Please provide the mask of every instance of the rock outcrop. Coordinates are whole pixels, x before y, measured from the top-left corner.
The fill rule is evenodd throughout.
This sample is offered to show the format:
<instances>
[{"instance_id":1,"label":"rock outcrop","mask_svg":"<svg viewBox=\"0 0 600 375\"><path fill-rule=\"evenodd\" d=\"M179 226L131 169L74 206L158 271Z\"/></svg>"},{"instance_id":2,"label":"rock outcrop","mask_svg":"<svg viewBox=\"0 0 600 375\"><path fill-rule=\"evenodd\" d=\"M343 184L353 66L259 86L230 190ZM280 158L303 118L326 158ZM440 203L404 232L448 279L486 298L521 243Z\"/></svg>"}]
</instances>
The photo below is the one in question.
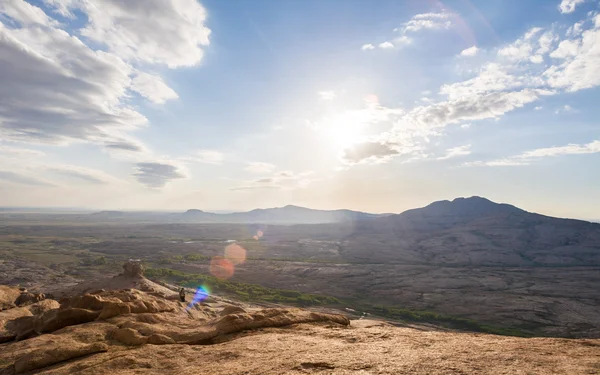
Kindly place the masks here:
<instances>
[{"instance_id":1,"label":"rock outcrop","mask_svg":"<svg viewBox=\"0 0 600 375\"><path fill-rule=\"evenodd\" d=\"M132 261L130 260L123 265L124 271L123 275L125 276L132 277L139 277L143 276L144 272L144 268L142 264L138 261Z\"/></svg>"},{"instance_id":2,"label":"rock outcrop","mask_svg":"<svg viewBox=\"0 0 600 375\"><path fill-rule=\"evenodd\" d=\"M43 306L29 306L25 308L17 308L22 315L4 323L8 338L17 341L0 349L4 353L8 353L8 362L3 358L0 364L9 363L8 367L0 368L0 373L20 373L39 369L72 359L102 352L146 345L209 344L215 340L226 341L228 336L235 333L263 328L288 326L296 324L324 322L348 327L350 321L342 315L317 313L299 309L272 308L248 312L241 308L229 309L232 313L211 319L208 314L195 314L190 311L202 312L201 308L190 306L141 291L129 289L116 291L98 291L94 294L89 294L63 299L52 308L47 300L40 302Z\"/></svg>"}]
</instances>

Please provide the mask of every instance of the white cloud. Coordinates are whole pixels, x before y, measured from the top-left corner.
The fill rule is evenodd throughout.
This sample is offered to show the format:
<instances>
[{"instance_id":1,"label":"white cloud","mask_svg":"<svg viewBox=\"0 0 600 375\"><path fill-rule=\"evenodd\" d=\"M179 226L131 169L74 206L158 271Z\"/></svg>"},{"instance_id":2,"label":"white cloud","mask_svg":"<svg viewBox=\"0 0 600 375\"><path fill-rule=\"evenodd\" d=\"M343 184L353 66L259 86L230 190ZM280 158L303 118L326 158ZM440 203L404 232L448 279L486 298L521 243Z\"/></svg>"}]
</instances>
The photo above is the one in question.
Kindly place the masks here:
<instances>
[{"instance_id":1,"label":"white cloud","mask_svg":"<svg viewBox=\"0 0 600 375\"><path fill-rule=\"evenodd\" d=\"M533 55L535 56L531 56L530 59L531 62L536 64L540 64L544 62L544 60L543 56L539 55Z\"/></svg>"},{"instance_id":2,"label":"white cloud","mask_svg":"<svg viewBox=\"0 0 600 375\"><path fill-rule=\"evenodd\" d=\"M390 49L394 48L394 44L393 44L390 42L383 42L378 45L379 48L384 49Z\"/></svg>"},{"instance_id":3,"label":"white cloud","mask_svg":"<svg viewBox=\"0 0 600 375\"><path fill-rule=\"evenodd\" d=\"M88 22L80 31L83 36L104 45L112 52L127 60L156 64L164 64L172 68L195 65L200 62L203 56L202 47L209 45L210 30L205 26L206 10L195 0L146 0L141 4L135 1L105 0L100 1L88 0L72 1L49 1L50 6L54 5L59 12L70 11L76 9L86 14Z\"/></svg>"},{"instance_id":4,"label":"white cloud","mask_svg":"<svg viewBox=\"0 0 600 375\"><path fill-rule=\"evenodd\" d=\"M559 10L562 14L566 14L574 12L577 6L585 2L585 0L562 0L559 6L558 5Z\"/></svg>"},{"instance_id":5,"label":"white cloud","mask_svg":"<svg viewBox=\"0 0 600 375\"><path fill-rule=\"evenodd\" d=\"M600 153L600 140L596 140L586 144L581 145L575 144L569 144L565 146L557 146L545 148L542 148L525 152L517 158L522 158L527 159L548 157L564 155L587 154Z\"/></svg>"},{"instance_id":6,"label":"white cloud","mask_svg":"<svg viewBox=\"0 0 600 375\"><path fill-rule=\"evenodd\" d=\"M93 51L78 39L59 29L34 27L27 28L9 29L0 24L0 63L3 67L0 71L0 134L7 139L37 143L62 144L101 137L107 138L110 131L115 129L130 130L146 123L146 117L122 102L130 83L131 68L116 56L100 51Z\"/></svg>"},{"instance_id":7,"label":"white cloud","mask_svg":"<svg viewBox=\"0 0 600 375\"><path fill-rule=\"evenodd\" d=\"M536 161L549 157L554 157L568 155L576 155L600 153L600 142L598 139L587 144L577 145L579 144L569 144L565 146L558 146L543 148L527 151L519 155L501 159L489 161L480 161L464 164L467 166L517 166L528 165Z\"/></svg>"},{"instance_id":8,"label":"white cloud","mask_svg":"<svg viewBox=\"0 0 600 375\"><path fill-rule=\"evenodd\" d=\"M600 22L591 29L584 31L579 39L562 41L559 46L551 55L559 60L557 65L553 65L544 72L544 76L551 87L562 88L572 92L593 87L600 85ZM595 17L600 21L600 16Z\"/></svg>"},{"instance_id":9,"label":"white cloud","mask_svg":"<svg viewBox=\"0 0 600 375\"><path fill-rule=\"evenodd\" d=\"M364 51L368 50L372 50L376 48L375 47L373 44L365 44L360 48Z\"/></svg>"},{"instance_id":10,"label":"white cloud","mask_svg":"<svg viewBox=\"0 0 600 375\"><path fill-rule=\"evenodd\" d=\"M36 25L49 26L58 24L59 23L46 15L43 10L35 6L34 6L23 0L3 0L0 4L0 20L1 22L3 17L11 19L22 25L27 26Z\"/></svg>"},{"instance_id":11,"label":"white cloud","mask_svg":"<svg viewBox=\"0 0 600 375\"><path fill-rule=\"evenodd\" d=\"M544 108L541 106L537 106L533 109L537 111L538 111Z\"/></svg>"},{"instance_id":12,"label":"white cloud","mask_svg":"<svg viewBox=\"0 0 600 375\"><path fill-rule=\"evenodd\" d=\"M555 114L564 113L573 113L577 112L572 106L568 105L565 105L555 110Z\"/></svg>"},{"instance_id":13,"label":"white cloud","mask_svg":"<svg viewBox=\"0 0 600 375\"><path fill-rule=\"evenodd\" d=\"M334 99L337 97L337 93L335 91L329 90L331 91L322 91L318 93L319 97L323 100L329 101Z\"/></svg>"},{"instance_id":14,"label":"white cloud","mask_svg":"<svg viewBox=\"0 0 600 375\"><path fill-rule=\"evenodd\" d=\"M570 57L574 57L578 55L579 51L580 45L579 41L575 40L565 40L560 42L557 49L553 51L549 56L556 59L566 59Z\"/></svg>"},{"instance_id":15,"label":"white cloud","mask_svg":"<svg viewBox=\"0 0 600 375\"><path fill-rule=\"evenodd\" d=\"M166 84L160 76L139 71L137 71L133 77L131 85L131 90L138 92L141 95L145 97L154 103L159 104L163 104L168 100L178 99L178 94Z\"/></svg>"},{"instance_id":16,"label":"white cloud","mask_svg":"<svg viewBox=\"0 0 600 375\"><path fill-rule=\"evenodd\" d=\"M272 164L263 162L247 162L246 164L245 170L251 173L260 174L264 174L272 172L276 169L276 166Z\"/></svg>"},{"instance_id":17,"label":"white cloud","mask_svg":"<svg viewBox=\"0 0 600 375\"><path fill-rule=\"evenodd\" d=\"M342 159L346 164L372 163L385 162L391 157L399 154L400 152L391 144L373 141L358 143L351 146L344 150L342 154Z\"/></svg>"},{"instance_id":18,"label":"white cloud","mask_svg":"<svg viewBox=\"0 0 600 375\"><path fill-rule=\"evenodd\" d=\"M182 171L180 167L168 162L142 162L135 164L135 171L133 175L139 182L150 188L161 188L163 187L172 180L186 178L186 174Z\"/></svg>"},{"instance_id":19,"label":"white cloud","mask_svg":"<svg viewBox=\"0 0 600 375\"><path fill-rule=\"evenodd\" d=\"M412 19L407 22L401 30L405 33L412 32L412 33L427 29L449 29L452 25L450 18L451 14L444 12L442 13L429 13L419 14L415 15Z\"/></svg>"},{"instance_id":20,"label":"white cloud","mask_svg":"<svg viewBox=\"0 0 600 375\"><path fill-rule=\"evenodd\" d=\"M540 90L523 89L525 90L510 92L503 91L477 95L459 97L455 99L426 106L417 107L410 112L404 120L420 127L427 128L443 127L449 124L459 123L465 121L470 121L497 118L513 110L524 106L529 103L536 101L540 95L547 95L551 92Z\"/></svg>"},{"instance_id":21,"label":"white cloud","mask_svg":"<svg viewBox=\"0 0 600 375\"><path fill-rule=\"evenodd\" d=\"M581 21L574 24L567 29L566 34L567 37L576 37L580 35L583 31L583 25L584 23L585 22Z\"/></svg>"},{"instance_id":22,"label":"white cloud","mask_svg":"<svg viewBox=\"0 0 600 375\"><path fill-rule=\"evenodd\" d=\"M471 124L469 123L465 123L467 124L462 124L460 127L464 129L467 129L471 127Z\"/></svg>"},{"instance_id":23,"label":"white cloud","mask_svg":"<svg viewBox=\"0 0 600 375\"><path fill-rule=\"evenodd\" d=\"M465 146L460 146L448 149L446 154L444 156L436 158L439 160L445 160L456 157L470 155L471 153L471 145L463 145Z\"/></svg>"},{"instance_id":24,"label":"white cloud","mask_svg":"<svg viewBox=\"0 0 600 375\"><path fill-rule=\"evenodd\" d=\"M202 163L211 164L220 164L223 162L224 158L224 154L218 151L210 150L200 150L202 151L198 151L198 156L195 160Z\"/></svg>"},{"instance_id":25,"label":"white cloud","mask_svg":"<svg viewBox=\"0 0 600 375\"><path fill-rule=\"evenodd\" d=\"M465 49L459 54L462 56L475 56L478 52L479 50L477 46L472 46L472 47Z\"/></svg>"}]
</instances>

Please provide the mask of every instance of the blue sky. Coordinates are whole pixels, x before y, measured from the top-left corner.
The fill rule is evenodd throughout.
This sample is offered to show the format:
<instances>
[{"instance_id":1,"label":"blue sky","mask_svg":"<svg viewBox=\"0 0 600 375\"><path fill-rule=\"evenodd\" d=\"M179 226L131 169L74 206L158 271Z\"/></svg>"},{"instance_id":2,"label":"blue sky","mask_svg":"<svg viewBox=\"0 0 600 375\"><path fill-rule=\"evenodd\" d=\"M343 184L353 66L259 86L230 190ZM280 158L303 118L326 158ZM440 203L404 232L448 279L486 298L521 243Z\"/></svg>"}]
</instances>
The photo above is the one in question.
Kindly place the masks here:
<instances>
[{"instance_id":1,"label":"blue sky","mask_svg":"<svg viewBox=\"0 0 600 375\"><path fill-rule=\"evenodd\" d=\"M600 219L600 88L600 3L591 0L513 1L296 1L155 0L140 2L78 0L10 0L0 3L0 148L0 206L61 206L118 209L246 209L294 204L326 209L345 208L376 212L398 212L442 199L479 195L550 215L591 219Z\"/></svg>"}]
</instances>

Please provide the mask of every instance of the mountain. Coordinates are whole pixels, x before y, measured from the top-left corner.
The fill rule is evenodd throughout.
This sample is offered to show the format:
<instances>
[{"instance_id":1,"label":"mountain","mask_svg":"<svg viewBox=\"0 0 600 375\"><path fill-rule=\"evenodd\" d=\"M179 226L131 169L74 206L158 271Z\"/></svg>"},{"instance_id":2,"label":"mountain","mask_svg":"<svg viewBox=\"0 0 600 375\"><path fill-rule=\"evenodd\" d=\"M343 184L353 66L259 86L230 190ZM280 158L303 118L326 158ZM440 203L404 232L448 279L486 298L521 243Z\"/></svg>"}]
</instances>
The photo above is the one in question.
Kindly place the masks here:
<instances>
[{"instance_id":1,"label":"mountain","mask_svg":"<svg viewBox=\"0 0 600 375\"><path fill-rule=\"evenodd\" d=\"M246 212L220 213L207 212L199 209L190 209L183 213L102 211L88 215L93 219L112 220L131 220L161 222L196 223L249 223L272 224L316 224L345 222L371 219L386 216L342 209L338 210L317 210L291 205L283 207L264 209L256 209Z\"/></svg>"},{"instance_id":2,"label":"mountain","mask_svg":"<svg viewBox=\"0 0 600 375\"><path fill-rule=\"evenodd\" d=\"M369 250L368 258L380 261L397 261L428 264L531 266L540 265L574 266L600 265L600 224L579 220L555 218L529 212L508 204L498 204L480 196L435 202L423 208L409 210L399 214L358 222L350 228L346 238L347 243L346 256L365 258L364 250L369 242L376 238L379 242L376 252Z\"/></svg>"}]
</instances>

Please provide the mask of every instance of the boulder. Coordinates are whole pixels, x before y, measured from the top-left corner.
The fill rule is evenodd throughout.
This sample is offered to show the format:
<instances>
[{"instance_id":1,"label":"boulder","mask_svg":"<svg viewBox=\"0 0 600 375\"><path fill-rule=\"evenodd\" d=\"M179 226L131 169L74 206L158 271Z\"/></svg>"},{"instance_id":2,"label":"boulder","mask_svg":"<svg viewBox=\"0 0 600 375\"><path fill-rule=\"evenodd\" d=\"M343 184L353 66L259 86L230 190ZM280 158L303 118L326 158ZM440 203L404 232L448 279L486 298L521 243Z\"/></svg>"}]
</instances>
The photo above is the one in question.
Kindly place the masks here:
<instances>
[{"instance_id":1,"label":"boulder","mask_svg":"<svg viewBox=\"0 0 600 375\"><path fill-rule=\"evenodd\" d=\"M128 261L123 265L124 271L123 275L125 276L134 277L138 277L143 276L144 272L144 268L142 264L140 262L136 261Z\"/></svg>"},{"instance_id":2,"label":"boulder","mask_svg":"<svg viewBox=\"0 0 600 375\"><path fill-rule=\"evenodd\" d=\"M228 305L220 312L220 316L224 316L226 315L238 313L246 313L246 310L241 307L240 306Z\"/></svg>"},{"instance_id":3,"label":"boulder","mask_svg":"<svg viewBox=\"0 0 600 375\"><path fill-rule=\"evenodd\" d=\"M0 285L0 311L11 308L15 307L15 300L19 297L20 293L19 289L3 285Z\"/></svg>"},{"instance_id":4,"label":"boulder","mask_svg":"<svg viewBox=\"0 0 600 375\"><path fill-rule=\"evenodd\" d=\"M20 294L15 301L16 306L23 306L29 304L35 303L45 299L45 295L42 293L34 293L25 291L20 293Z\"/></svg>"}]
</instances>

